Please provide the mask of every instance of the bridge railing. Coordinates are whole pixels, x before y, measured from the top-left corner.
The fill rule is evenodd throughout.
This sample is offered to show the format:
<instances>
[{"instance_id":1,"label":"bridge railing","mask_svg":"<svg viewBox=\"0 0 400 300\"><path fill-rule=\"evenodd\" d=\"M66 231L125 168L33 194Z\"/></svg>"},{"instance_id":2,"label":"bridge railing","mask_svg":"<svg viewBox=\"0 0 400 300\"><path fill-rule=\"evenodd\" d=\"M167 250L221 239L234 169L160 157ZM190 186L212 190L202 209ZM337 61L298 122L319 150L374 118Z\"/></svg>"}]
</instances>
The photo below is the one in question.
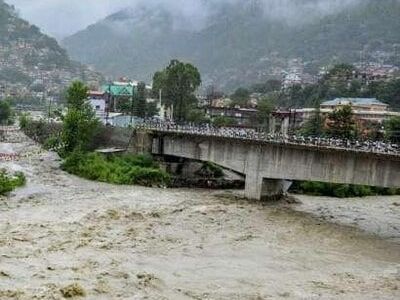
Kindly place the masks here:
<instances>
[{"instance_id":1,"label":"bridge railing","mask_svg":"<svg viewBox=\"0 0 400 300\"><path fill-rule=\"evenodd\" d=\"M400 155L400 145L379 141L365 140L367 141L341 139L335 138L309 137L297 135L291 135L285 136L281 134L270 134L260 130L245 128L223 127L215 127L210 125L198 126L187 124L182 125L171 122L147 122L135 125L136 129L146 129L154 131L195 135L215 137L221 137L245 140L265 142L281 144L300 145L314 147L350 150L362 152L373 153L396 155Z\"/></svg>"}]
</instances>

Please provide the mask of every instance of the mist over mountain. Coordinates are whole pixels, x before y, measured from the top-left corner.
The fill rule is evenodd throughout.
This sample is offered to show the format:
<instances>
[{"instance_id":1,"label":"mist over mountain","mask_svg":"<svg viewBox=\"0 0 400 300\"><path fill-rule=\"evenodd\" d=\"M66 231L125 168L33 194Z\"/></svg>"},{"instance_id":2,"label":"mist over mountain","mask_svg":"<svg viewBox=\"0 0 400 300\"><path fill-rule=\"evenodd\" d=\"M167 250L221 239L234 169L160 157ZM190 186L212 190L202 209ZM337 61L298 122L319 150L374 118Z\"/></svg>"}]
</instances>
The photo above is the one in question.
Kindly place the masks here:
<instances>
[{"instance_id":1,"label":"mist over mountain","mask_svg":"<svg viewBox=\"0 0 400 300\"><path fill-rule=\"evenodd\" d=\"M192 62L200 68L206 85L212 82L222 87L229 88L265 80L278 74L280 69L287 67L287 63L290 59L299 58L303 60L308 72L315 74L320 66L337 62L359 62L361 50L364 59L375 60L385 63L399 63L397 49L400 42L400 2L396 0L340 0L306 0L302 1L286 0L255 0L241 1L237 0L169 1L158 0L150 3L135 1L135 5L111 15L103 20L65 39L62 43L74 59L93 65L99 70L110 76L128 76L150 82L153 73L174 58Z\"/></svg>"}]
</instances>

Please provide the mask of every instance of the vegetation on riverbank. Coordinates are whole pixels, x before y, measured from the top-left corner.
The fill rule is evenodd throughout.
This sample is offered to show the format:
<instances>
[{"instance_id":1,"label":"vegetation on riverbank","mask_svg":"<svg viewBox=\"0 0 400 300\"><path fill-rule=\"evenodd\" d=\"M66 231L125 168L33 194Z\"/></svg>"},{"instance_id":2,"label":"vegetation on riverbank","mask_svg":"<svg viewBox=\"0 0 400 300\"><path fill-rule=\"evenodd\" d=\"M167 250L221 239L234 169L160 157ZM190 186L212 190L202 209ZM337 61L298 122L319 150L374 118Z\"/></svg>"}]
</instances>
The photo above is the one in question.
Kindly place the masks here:
<instances>
[{"instance_id":1,"label":"vegetation on riverbank","mask_svg":"<svg viewBox=\"0 0 400 300\"><path fill-rule=\"evenodd\" d=\"M170 182L170 176L165 172L160 169L150 156L137 155L107 156L96 153L86 153L75 151L67 157L62 165L63 170L75 175L91 180L116 184L124 184L128 185L135 184L146 186L168 186Z\"/></svg>"},{"instance_id":2,"label":"vegetation on riverbank","mask_svg":"<svg viewBox=\"0 0 400 300\"><path fill-rule=\"evenodd\" d=\"M5 170L0 170L0 195L4 195L12 191L16 188L25 185L26 181L25 175L21 172L17 172L13 175L9 175Z\"/></svg>"},{"instance_id":3,"label":"vegetation on riverbank","mask_svg":"<svg viewBox=\"0 0 400 300\"><path fill-rule=\"evenodd\" d=\"M316 182L308 182L310 181L300 182L300 181L294 183L290 190L291 192L299 194L304 194L316 196L325 196L341 198L361 197L381 195L400 195L400 189L394 189L365 186L355 185L339 184Z\"/></svg>"},{"instance_id":4,"label":"vegetation on riverbank","mask_svg":"<svg viewBox=\"0 0 400 300\"><path fill-rule=\"evenodd\" d=\"M14 124L14 118L15 114L11 107L9 102L4 100L0 101L0 125L10 125Z\"/></svg>"}]
</instances>

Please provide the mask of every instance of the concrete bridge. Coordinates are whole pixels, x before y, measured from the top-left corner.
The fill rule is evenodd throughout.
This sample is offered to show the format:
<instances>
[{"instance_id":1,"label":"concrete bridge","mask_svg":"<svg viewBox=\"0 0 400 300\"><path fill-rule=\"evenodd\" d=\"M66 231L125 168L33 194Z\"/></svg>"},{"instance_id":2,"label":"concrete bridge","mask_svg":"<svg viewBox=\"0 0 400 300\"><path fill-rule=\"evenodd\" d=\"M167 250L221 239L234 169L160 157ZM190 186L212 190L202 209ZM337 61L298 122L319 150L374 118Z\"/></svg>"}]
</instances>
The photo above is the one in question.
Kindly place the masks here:
<instances>
[{"instance_id":1,"label":"concrete bridge","mask_svg":"<svg viewBox=\"0 0 400 300\"><path fill-rule=\"evenodd\" d=\"M152 130L137 130L133 146L139 152L145 152L149 151L157 155L165 155L212 162L226 168L246 175L245 196L250 199L261 199L265 197L272 197L281 195L287 191L290 186L290 182L294 180L363 185L385 187L400 187L400 156L395 154L371 153L347 149L339 149L306 145L277 143L265 141L257 141L217 136L206 136L199 134L180 132L171 132Z\"/></svg>"}]
</instances>

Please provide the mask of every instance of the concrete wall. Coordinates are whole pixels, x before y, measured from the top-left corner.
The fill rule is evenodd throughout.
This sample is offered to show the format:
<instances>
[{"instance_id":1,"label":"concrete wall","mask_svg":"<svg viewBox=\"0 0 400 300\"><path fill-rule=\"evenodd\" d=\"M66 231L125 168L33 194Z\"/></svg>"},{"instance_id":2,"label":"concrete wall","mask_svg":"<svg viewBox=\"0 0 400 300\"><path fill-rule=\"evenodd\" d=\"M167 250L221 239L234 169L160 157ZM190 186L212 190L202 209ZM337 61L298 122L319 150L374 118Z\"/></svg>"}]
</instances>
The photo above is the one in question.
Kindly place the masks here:
<instances>
[{"instance_id":1,"label":"concrete wall","mask_svg":"<svg viewBox=\"0 0 400 300\"><path fill-rule=\"evenodd\" d=\"M279 145L270 143L252 142L226 138L191 136L169 134L157 137L153 140L153 153L169 155L205 161L210 161L227 168L246 175L248 189L255 189L251 194L256 195L263 193L263 179L274 179L314 181L349 184L354 184L385 187L400 187L400 158L395 156L366 153L351 151L327 149L320 149L297 145Z\"/></svg>"}]
</instances>

